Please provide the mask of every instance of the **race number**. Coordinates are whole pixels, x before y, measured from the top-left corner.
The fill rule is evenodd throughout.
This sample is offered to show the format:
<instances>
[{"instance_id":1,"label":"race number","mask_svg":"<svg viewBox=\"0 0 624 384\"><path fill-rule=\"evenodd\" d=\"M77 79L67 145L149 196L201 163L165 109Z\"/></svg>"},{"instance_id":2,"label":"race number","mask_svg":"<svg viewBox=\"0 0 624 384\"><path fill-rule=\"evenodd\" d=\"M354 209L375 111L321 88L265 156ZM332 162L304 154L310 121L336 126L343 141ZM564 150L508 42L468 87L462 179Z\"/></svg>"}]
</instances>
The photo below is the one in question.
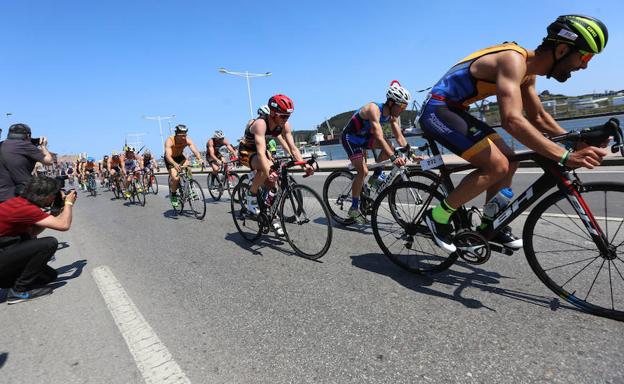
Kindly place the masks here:
<instances>
[{"instance_id":1,"label":"race number","mask_svg":"<svg viewBox=\"0 0 624 384\"><path fill-rule=\"evenodd\" d=\"M443 160L441 155L437 155L432 157L431 157L421 160L419 164L420 164L422 170L429 170L434 169L444 164Z\"/></svg>"}]
</instances>

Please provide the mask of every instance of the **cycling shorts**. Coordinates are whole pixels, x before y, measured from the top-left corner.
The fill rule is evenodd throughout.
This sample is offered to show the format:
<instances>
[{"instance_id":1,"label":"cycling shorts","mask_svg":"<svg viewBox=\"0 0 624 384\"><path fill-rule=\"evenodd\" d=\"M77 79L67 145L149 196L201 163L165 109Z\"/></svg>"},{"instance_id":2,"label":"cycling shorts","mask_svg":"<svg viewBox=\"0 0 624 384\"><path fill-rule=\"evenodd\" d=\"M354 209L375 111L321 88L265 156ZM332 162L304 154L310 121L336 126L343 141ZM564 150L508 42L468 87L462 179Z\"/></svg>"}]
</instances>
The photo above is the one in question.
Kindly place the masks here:
<instances>
[{"instance_id":1,"label":"cycling shorts","mask_svg":"<svg viewBox=\"0 0 624 384\"><path fill-rule=\"evenodd\" d=\"M441 144L455 154L467 160L492 145L494 141L501 138L499 134L491 127L464 110L447 105L444 103L430 100L423 109L419 122L426 136Z\"/></svg>"},{"instance_id":2,"label":"cycling shorts","mask_svg":"<svg viewBox=\"0 0 624 384\"><path fill-rule=\"evenodd\" d=\"M172 157L176 164L181 165L186 161L186 157L184 155L180 155L178 156ZM169 162L165 157L165 163L167 170L174 168L174 164L169 163Z\"/></svg>"}]
</instances>

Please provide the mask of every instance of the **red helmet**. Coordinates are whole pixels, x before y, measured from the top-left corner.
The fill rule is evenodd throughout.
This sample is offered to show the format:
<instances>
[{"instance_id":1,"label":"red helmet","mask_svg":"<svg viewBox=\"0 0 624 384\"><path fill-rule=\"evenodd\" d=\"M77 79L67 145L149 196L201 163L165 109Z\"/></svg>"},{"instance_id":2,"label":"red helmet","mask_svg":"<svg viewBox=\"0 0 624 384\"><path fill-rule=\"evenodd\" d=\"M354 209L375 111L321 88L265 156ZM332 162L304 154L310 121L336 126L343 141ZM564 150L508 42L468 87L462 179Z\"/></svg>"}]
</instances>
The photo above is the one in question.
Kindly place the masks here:
<instances>
[{"instance_id":1,"label":"red helmet","mask_svg":"<svg viewBox=\"0 0 624 384\"><path fill-rule=\"evenodd\" d=\"M278 94L271 97L268 102L268 105L271 110L275 110L279 113L292 113L294 110L294 104L292 100L287 96L282 94Z\"/></svg>"}]
</instances>

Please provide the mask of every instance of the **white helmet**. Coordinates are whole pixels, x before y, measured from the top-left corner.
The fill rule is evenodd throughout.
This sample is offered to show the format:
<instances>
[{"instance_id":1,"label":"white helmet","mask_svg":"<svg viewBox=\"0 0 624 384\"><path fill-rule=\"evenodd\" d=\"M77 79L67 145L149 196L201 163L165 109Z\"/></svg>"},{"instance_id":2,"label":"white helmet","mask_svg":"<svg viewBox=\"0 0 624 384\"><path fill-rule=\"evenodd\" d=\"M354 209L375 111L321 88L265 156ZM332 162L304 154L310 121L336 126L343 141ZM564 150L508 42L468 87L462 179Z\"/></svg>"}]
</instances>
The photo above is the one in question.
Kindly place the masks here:
<instances>
[{"instance_id":1,"label":"white helmet","mask_svg":"<svg viewBox=\"0 0 624 384\"><path fill-rule=\"evenodd\" d=\"M402 87L398 81L393 80L390 85L387 91L386 95L387 99L392 100L398 103L408 104L410 100L410 93L406 89Z\"/></svg>"},{"instance_id":2,"label":"white helmet","mask_svg":"<svg viewBox=\"0 0 624 384\"><path fill-rule=\"evenodd\" d=\"M220 139L224 138L224 134L222 130L216 130L213 135L213 138L216 139Z\"/></svg>"},{"instance_id":3,"label":"white helmet","mask_svg":"<svg viewBox=\"0 0 624 384\"><path fill-rule=\"evenodd\" d=\"M258 108L257 113L261 118L270 114L270 109L268 105L263 105Z\"/></svg>"},{"instance_id":4,"label":"white helmet","mask_svg":"<svg viewBox=\"0 0 624 384\"><path fill-rule=\"evenodd\" d=\"M127 146L126 149L127 152L134 152L137 150L132 146Z\"/></svg>"}]
</instances>

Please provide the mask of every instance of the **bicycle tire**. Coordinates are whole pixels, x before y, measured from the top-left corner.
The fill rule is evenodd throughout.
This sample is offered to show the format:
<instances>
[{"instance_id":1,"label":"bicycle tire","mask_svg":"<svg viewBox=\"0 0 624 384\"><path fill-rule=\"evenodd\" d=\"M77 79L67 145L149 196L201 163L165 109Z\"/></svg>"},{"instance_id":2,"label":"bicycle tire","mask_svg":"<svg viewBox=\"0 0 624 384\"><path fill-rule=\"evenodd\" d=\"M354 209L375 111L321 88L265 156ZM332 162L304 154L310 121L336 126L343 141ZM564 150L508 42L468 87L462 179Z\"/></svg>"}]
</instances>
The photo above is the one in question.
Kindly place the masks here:
<instances>
[{"instance_id":1,"label":"bicycle tire","mask_svg":"<svg viewBox=\"0 0 624 384\"><path fill-rule=\"evenodd\" d=\"M245 240L251 243L255 242L262 234L262 227L257 218L247 213L245 197L237 201L236 199L231 199L231 212L234 223L238 231ZM245 183L238 183L235 187L233 192L235 196L246 196L249 185Z\"/></svg>"},{"instance_id":2,"label":"bicycle tire","mask_svg":"<svg viewBox=\"0 0 624 384\"><path fill-rule=\"evenodd\" d=\"M188 200L189 206L193 212L194 216L199 220L201 220L205 217L206 211L206 204L204 194L199 182L193 179L189 180L188 192L189 190L190 194L185 198Z\"/></svg>"},{"instance_id":3,"label":"bicycle tire","mask_svg":"<svg viewBox=\"0 0 624 384\"><path fill-rule=\"evenodd\" d=\"M333 220L338 223L345 226L353 224L355 220L348 216L348 211L351 206L351 187L355 176L353 173L346 171L334 171L326 179L323 186L323 201L328 209ZM340 178L344 178L344 181L333 182Z\"/></svg>"},{"instance_id":4,"label":"bicycle tire","mask_svg":"<svg viewBox=\"0 0 624 384\"><path fill-rule=\"evenodd\" d=\"M155 194L153 195L157 195L159 190L158 181L156 177L153 172L152 172L149 177L149 184L151 191Z\"/></svg>"},{"instance_id":5,"label":"bicycle tire","mask_svg":"<svg viewBox=\"0 0 624 384\"><path fill-rule=\"evenodd\" d=\"M588 313L617 320L624 321L624 216L621 209L621 202L624 197L624 183L610 182L583 183L583 189L579 191L608 241L613 248L613 253L601 254L584 224L582 220L590 220L589 215L580 218L572 204L586 208L578 202L571 203L566 194L560 191L556 191L539 202L530 213L524 225L523 234L524 251L529 265L538 278L553 292L571 304ZM607 201L607 195L610 191L617 195L610 207ZM556 231L556 236L541 235L549 229ZM602 206L604 213L602 217L598 215ZM566 232L572 234L564 239ZM614 217L609 209L616 212ZM614 296L614 288L619 295ZM604 295L597 298L596 293ZM596 275L591 274L598 268ZM590 257L583 258L580 254ZM541 257L545 252L547 257Z\"/></svg>"},{"instance_id":6,"label":"bicycle tire","mask_svg":"<svg viewBox=\"0 0 624 384\"><path fill-rule=\"evenodd\" d=\"M309 259L316 260L326 254L332 242L332 228L330 212L324 203L319 194L307 185L296 184L290 187L284 194L279 207L281 225L284 231L287 240L295 252L300 256ZM301 239L307 239L310 236L312 241L304 242ZM302 228L303 224L309 224ZM286 219L293 218L293 220Z\"/></svg>"},{"instance_id":7,"label":"bicycle tire","mask_svg":"<svg viewBox=\"0 0 624 384\"><path fill-rule=\"evenodd\" d=\"M141 206L145 206L146 202L146 196L145 187L140 180L135 178L133 182L133 192L136 196L136 202L138 202Z\"/></svg>"},{"instance_id":8,"label":"bicycle tire","mask_svg":"<svg viewBox=\"0 0 624 384\"><path fill-rule=\"evenodd\" d=\"M216 201L220 200L221 196L222 196L224 187L223 184L219 178L220 173L215 176L209 172L207 176L207 180L208 190L212 198Z\"/></svg>"},{"instance_id":9,"label":"bicycle tire","mask_svg":"<svg viewBox=\"0 0 624 384\"><path fill-rule=\"evenodd\" d=\"M240 180L240 176L235 172L229 172L229 174L226 179L225 184L226 182L226 188L231 199L234 196L233 193L234 188L238 183Z\"/></svg>"},{"instance_id":10,"label":"bicycle tire","mask_svg":"<svg viewBox=\"0 0 624 384\"><path fill-rule=\"evenodd\" d=\"M428 185L412 181L407 181L394 184L383 190L373 204L371 219L371 226L377 243L387 258L398 266L413 273L428 274L438 273L447 269L459 258L457 253L448 254L435 245L428 228L422 220L423 215L434 200L437 204L445 198L439 191L433 189ZM455 229L460 228L459 219L456 215L451 218ZM401 220L396 219L397 212L401 212ZM389 218L383 214L384 210L390 212ZM414 200L415 194L421 201ZM413 245L417 243L417 250Z\"/></svg>"}]
</instances>

